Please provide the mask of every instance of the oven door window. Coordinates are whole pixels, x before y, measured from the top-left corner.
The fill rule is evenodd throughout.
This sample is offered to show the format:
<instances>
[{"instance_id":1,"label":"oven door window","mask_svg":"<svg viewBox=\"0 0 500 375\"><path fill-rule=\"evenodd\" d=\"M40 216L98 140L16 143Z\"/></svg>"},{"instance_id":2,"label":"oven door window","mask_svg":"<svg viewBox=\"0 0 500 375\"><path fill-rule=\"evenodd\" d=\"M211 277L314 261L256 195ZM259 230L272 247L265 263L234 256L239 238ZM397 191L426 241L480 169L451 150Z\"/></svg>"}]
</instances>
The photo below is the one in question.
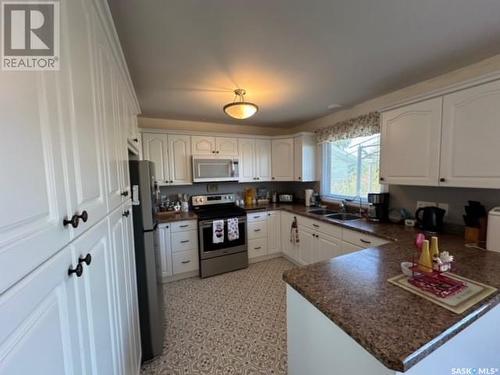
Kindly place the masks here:
<instances>
[{"instance_id":1,"label":"oven door window","mask_svg":"<svg viewBox=\"0 0 500 375\"><path fill-rule=\"evenodd\" d=\"M233 241L229 241L228 236L227 224L227 220L224 220L224 242L213 244L213 229L211 224L206 226L202 227L203 235L202 234L203 248L203 252L211 252L229 248L232 247L244 245L246 241L245 240L246 233L245 228L245 222L239 221L238 225L239 229L239 238Z\"/></svg>"}]
</instances>

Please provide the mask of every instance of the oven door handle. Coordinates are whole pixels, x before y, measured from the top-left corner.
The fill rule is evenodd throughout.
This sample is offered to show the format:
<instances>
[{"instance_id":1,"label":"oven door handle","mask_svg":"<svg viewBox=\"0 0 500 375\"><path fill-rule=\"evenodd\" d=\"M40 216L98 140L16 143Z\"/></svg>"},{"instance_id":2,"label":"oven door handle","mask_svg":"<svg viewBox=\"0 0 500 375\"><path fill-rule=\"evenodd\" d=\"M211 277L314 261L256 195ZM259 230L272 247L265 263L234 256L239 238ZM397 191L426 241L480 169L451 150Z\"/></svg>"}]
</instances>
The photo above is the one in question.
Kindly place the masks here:
<instances>
[{"instance_id":1,"label":"oven door handle","mask_svg":"<svg viewBox=\"0 0 500 375\"><path fill-rule=\"evenodd\" d=\"M214 220L204 220L206 221L201 221L199 222L199 226L203 228L211 227L213 224ZM246 217L237 217L238 219L238 223L246 223ZM227 220L228 219L223 219L226 224Z\"/></svg>"}]
</instances>

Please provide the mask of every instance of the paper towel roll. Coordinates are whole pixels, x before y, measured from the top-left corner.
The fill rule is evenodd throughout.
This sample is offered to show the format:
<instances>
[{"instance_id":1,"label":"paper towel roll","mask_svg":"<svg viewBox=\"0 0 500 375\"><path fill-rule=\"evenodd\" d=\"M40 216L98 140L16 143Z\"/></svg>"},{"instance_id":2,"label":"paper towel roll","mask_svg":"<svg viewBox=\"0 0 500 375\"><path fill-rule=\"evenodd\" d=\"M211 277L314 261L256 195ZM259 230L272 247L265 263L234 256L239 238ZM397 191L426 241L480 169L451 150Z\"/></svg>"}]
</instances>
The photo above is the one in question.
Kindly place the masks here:
<instances>
[{"instance_id":1,"label":"paper towel roll","mask_svg":"<svg viewBox=\"0 0 500 375\"><path fill-rule=\"evenodd\" d=\"M314 190L312 189L305 189L305 206L308 207L309 207L311 202L311 198L314 192Z\"/></svg>"}]
</instances>

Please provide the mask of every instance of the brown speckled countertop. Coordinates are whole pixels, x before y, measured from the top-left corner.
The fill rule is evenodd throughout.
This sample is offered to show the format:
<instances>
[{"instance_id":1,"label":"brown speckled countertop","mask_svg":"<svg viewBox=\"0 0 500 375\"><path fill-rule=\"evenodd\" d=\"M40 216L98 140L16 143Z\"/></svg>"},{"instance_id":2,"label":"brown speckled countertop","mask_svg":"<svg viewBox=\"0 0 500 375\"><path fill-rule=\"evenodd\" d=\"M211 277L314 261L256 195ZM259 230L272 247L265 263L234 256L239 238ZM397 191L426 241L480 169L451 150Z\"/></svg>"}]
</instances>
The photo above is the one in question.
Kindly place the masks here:
<instances>
[{"instance_id":1,"label":"brown speckled countertop","mask_svg":"<svg viewBox=\"0 0 500 375\"><path fill-rule=\"evenodd\" d=\"M406 371L495 306L500 303L500 293L498 292L461 314L457 315L435 304L387 282L388 279L401 273L400 262L411 260L415 250L413 243L417 231L392 224L375 224L362 220L343 222L330 221L344 227L364 232L395 241L384 245L367 249L335 258L330 260L292 269L283 273L284 280L387 367L397 371ZM500 254L466 247L462 238L450 235L440 235L440 250L449 252L455 256L456 264L455 273L500 289ZM274 208L312 217L321 220L317 215L307 214L307 207L287 205Z\"/></svg>"},{"instance_id":2,"label":"brown speckled countertop","mask_svg":"<svg viewBox=\"0 0 500 375\"><path fill-rule=\"evenodd\" d=\"M159 224L179 221L190 220L197 220L198 216L197 218L197 214L191 211L187 212L182 212L164 211L166 212L161 212L156 215L155 218Z\"/></svg>"}]
</instances>

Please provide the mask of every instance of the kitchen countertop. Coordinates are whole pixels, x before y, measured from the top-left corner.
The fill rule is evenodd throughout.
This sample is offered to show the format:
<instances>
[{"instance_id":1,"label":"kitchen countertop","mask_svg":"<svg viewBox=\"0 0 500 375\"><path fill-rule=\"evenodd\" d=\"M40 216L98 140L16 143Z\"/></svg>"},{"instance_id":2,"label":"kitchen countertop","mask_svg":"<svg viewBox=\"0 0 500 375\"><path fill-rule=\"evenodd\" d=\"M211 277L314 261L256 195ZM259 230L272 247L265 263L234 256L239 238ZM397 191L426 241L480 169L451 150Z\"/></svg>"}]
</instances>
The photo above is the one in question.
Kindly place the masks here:
<instances>
[{"instance_id":1,"label":"kitchen countertop","mask_svg":"<svg viewBox=\"0 0 500 375\"><path fill-rule=\"evenodd\" d=\"M401 273L400 265L401 261L410 261L415 253L414 238L418 230L400 225L368 222L364 220L339 221L308 213L311 208L298 204L280 204L245 206L247 212L281 210L384 238L392 242L303 267L297 267L285 272L283 278L286 282L387 367L397 371L406 371L472 323L481 316L500 303L500 293L497 292L465 312L458 315L387 282L389 278ZM439 235L440 250L450 252L455 257L457 269L453 272L465 277L500 289L500 254L466 247L462 238L454 235ZM197 219L197 215L191 211L187 213L173 213L159 220L160 223Z\"/></svg>"},{"instance_id":2,"label":"kitchen countertop","mask_svg":"<svg viewBox=\"0 0 500 375\"><path fill-rule=\"evenodd\" d=\"M197 220L197 215L193 211L185 212L164 211L159 213L158 212L155 216L156 221L157 219L158 224L174 222L178 221L191 220Z\"/></svg>"},{"instance_id":3,"label":"kitchen countertop","mask_svg":"<svg viewBox=\"0 0 500 375\"><path fill-rule=\"evenodd\" d=\"M401 261L410 261L415 253L414 240L417 230L394 224L370 223L363 219L340 223L306 213L307 207L286 205L276 208L334 223L350 229L361 231L394 241L381 246L370 248L307 266L294 268L285 272L283 278L286 282L387 367L397 371L406 371L488 311L500 303L500 292L496 293L461 314L455 314L433 303L389 283L386 280L401 273L400 265ZM439 235L440 251L449 251L456 258L456 274L500 289L500 254L466 247L461 237L450 235Z\"/></svg>"}]
</instances>

